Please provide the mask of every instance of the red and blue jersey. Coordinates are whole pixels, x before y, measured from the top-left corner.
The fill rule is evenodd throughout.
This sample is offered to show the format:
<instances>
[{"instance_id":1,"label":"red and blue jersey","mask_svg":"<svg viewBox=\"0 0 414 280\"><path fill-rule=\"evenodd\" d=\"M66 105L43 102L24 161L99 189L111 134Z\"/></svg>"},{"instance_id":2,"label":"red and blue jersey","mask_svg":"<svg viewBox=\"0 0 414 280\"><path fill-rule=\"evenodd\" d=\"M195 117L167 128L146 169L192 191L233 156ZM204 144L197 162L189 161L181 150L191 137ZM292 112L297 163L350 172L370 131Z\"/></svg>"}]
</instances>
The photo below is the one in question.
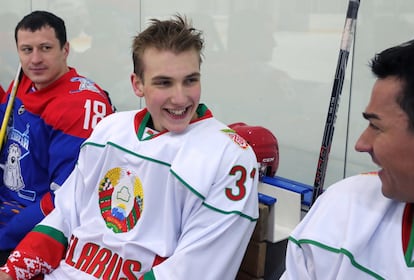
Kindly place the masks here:
<instances>
[{"instance_id":1,"label":"red and blue jersey","mask_svg":"<svg viewBox=\"0 0 414 280\"><path fill-rule=\"evenodd\" d=\"M58 188L66 179L76 164L80 146L90 134L97 123L106 116L113 112L113 108L105 92L96 84L90 80L79 75L75 69L71 68L68 72L46 88L40 90L36 90L31 80L24 75L20 81L7 130L7 137L0 155L0 230L0 250L13 249L20 239L53 208L53 191ZM4 115L11 89L11 85L6 94L2 99L0 105L0 118Z\"/></svg>"}]
</instances>

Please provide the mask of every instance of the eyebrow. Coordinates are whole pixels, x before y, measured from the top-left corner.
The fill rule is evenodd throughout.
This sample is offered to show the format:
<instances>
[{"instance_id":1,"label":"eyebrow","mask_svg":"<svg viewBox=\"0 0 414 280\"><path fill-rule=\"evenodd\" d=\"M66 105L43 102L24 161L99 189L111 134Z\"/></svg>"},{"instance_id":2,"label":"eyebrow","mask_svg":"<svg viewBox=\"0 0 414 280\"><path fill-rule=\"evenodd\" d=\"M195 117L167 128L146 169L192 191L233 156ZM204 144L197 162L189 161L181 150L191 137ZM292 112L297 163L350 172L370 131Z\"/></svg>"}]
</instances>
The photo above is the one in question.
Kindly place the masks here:
<instances>
[{"instance_id":1,"label":"eyebrow","mask_svg":"<svg viewBox=\"0 0 414 280\"><path fill-rule=\"evenodd\" d=\"M200 77L201 76L200 72L195 72L189 75L187 75L188 79L190 77Z\"/></svg>"},{"instance_id":2,"label":"eyebrow","mask_svg":"<svg viewBox=\"0 0 414 280\"><path fill-rule=\"evenodd\" d=\"M162 80L160 79L165 80L172 79L172 77L160 75L161 76L156 76L151 79L154 80ZM202 75L198 72L195 72L190 74L186 76L184 77L186 78L199 77Z\"/></svg>"},{"instance_id":3,"label":"eyebrow","mask_svg":"<svg viewBox=\"0 0 414 280\"><path fill-rule=\"evenodd\" d=\"M368 120L373 119L378 119L379 121L380 117L377 114L364 112L362 114L364 119Z\"/></svg>"}]
</instances>

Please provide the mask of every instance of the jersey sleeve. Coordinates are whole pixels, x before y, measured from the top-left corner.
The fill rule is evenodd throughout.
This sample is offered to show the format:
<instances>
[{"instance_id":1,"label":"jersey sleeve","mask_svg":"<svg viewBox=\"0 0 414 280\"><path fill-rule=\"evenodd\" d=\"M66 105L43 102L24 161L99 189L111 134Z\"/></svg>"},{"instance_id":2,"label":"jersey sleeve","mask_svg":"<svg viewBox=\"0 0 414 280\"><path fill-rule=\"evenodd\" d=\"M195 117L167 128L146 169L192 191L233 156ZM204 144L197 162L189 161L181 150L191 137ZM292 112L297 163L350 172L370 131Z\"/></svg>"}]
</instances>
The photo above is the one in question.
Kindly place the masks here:
<instances>
[{"instance_id":1,"label":"jersey sleeve","mask_svg":"<svg viewBox=\"0 0 414 280\"><path fill-rule=\"evenodd\" d=\"M330 236L331 226L327 224L330 222L329 216L336 212L335 207L336 203L334 198L327 199L332 189L328 188L318 199L304 218L296 227L288 238L288 242L285 261L285 271L281 278L285 280L290 279L319 279L319 277L330 279L333 277L327 277L331 272L328 266L333 266L331 260L336 258L336 253L321 249L315 245L321 243L320 239L314 238L319 235L323 236L325 233ZM323 270L319 269L325 266Z\"/></svg>"},{"instance_id":2,"label":"jersey sleeve","mask_svg":"<svg viewBox=\"0 0 414 280\"><path fill-rule=\"evenodd\" d=\"M113 113L113 108L107 96L104 92L99 93L86 91L81 94L67 97L58 101L47 116L46 122L50 123L54 123L54 132L51 137L51 141L48 148L49 154L49 173L51 185L50 192L50 197L54 197L53 191L60 187L72 171L77 161L81 145L90 135L97 124L100 121L105 117ZM43 214L47 214L43 206L42 210ZM48 208L53 207L49 202Z\"/></svg>"},{"instance_id":3,"label":"jersey sleeve","mask_svg":"<svg viewBox=\"0 0 414 280\"><path fill-rule=\"evenodd\" d=\"M27 233L31 231L36 224L44 218L44 214L40 208L40 203L34 203L24 208L19 209L19 213L13 216L9 221L6 226L2 228L1 235L0 235L2 243L4 244L11 245L13 249L18 243Z\"/></svg>"},{"instance_id":4,"label":"jersey sleeve","mask_svg":"<svg viewBox=\"0 0 414 280\"><path fill-rule=\"evenodd\" d=\"M381 266L372 254L365 248L375 246L374 240L378 240L378 232L385 230L381 225L384 220L393 219L386 215L390 212L390 204L394 205L392 200L385 199L380 191L381 185L379 177L374 173L369 173L348 177L335 183L328 187L293 231L289 237L286 255L286 269L282 279L365 279L369 273L375 279L388 279L387 277L383 278L376 273L373 267Z\"/></svg>"},{"instance_id":5,"label":"jersey sleeve","mask_svg":"<svg viewBox=\"0 0 414 280\"><path fill-rule=\"evenodd\" d=\"M49 214L38 224L48 228L52 228L59 232L68 240L71 236L72 230L79 225L80 207L88 202L89 195L87 195L88 190L86 188L84 178L80 168L78 163L68 178L61 187L55 193L55 207L50 214ZM81 152L79 159L81 162L82 154Z\"/></svg>"},{"instance_id":6,"label":"jersey sleeve","mask_svg":"<svg viewBox=\"0 0 414 280\"><path fill-rule=\"evenodd\" d=\"M87 137L89 137L98 122L108 115L113 113L113 109L107 96L103 91L99 93L87 91L78 94L68 95L64 98L59 99L45 116L46 123L53 124L55 133L52 135L49 151L50 164L49 168L52 181L59 185L61 185L73 168L78 156L80 146Z\"/></svg>"},{"instance_id":7,"label":"jersey sleeve","mask_svg":"<svg viewBox=\"0 0 414 280\"><path fill-rule=\"evenodd\" d=\"M25 235L53 209L54 205L54 191L60 187L67 178L73 169L77 161L80 147L85 140L91 133L96 124L102 119L113 112L111 104L104 93L87 92L77 95L71 99L64 99L53 106L44 115L45 121L52 126L50 134L49 144L43 148L40 142L34 151L36 157L47 163L48 168L47 172L49 179L39 178L37 169L33 168L29 168L24 171L30 173L32 178L38 178L37 182L33 181L29 187L33 189L46 190L50 191L45 194L46 198L38 199L24 209L19 210L2 229L0 232L1 244L7 244L8 248L0 248L5 249L14 248ZM43 149L48 149L47 157L43 154L45 150Z\"/></svg>"},{"instance_id":8,"label":"jersey sleeve","mask_svg":"<svg viewBox=\"0 0 414 280\"><path fill-rule=\"evenodd\" d=\"M35 277L37 276L50 273L59 265L60 261L65 255L67 244L66 239L57 231L52 228L45 227L38 225L30 232L26 236L20 244L16 248L9 257L6 263L0 270L10 275L14 279L20 280L31 279L39 279ZM53 247L53 251L49 249Z\"/></svg>"},{"instance_id":9,"label":"jersey sleeve","mask_svg":"<svg viewBox=\"0 0 414 280\"><path fill-rule=\"evenodd\" d=\"M305 256L305 252L303 248L298 244L293 241L293 239L289 239L287 249L285 263L285 270L280 279L283 280L287 280L302 279L306 280L315 279L310 276L313 269L312 261Z\"/></svg>"},{"instance_id":10,"label":"jersey sleeve","mask_svg":"<svg viewBox=\"0 0 414 280\"><path fill-rule=\"evenodd\" d=\"M56 190L56 206L50 214L48 215L26 235L9 257L5 266L1 267L0 269L16 279L31 279L36 275L49 273L54 270L65 256L72 228L78 226L78 217L79 215L77 206L83 203L82 198L83 194L82 190L83 186L83 177L76 167L60 190Z\"/></svg>"},{"instance_id":11,"label":"jersey sleeve","mask_svg":"<svg viewBox=\"0 0 414 280\"><path fill-rule=\"evenodd\" d=\"M184 209L182 232L173 255L160 264L154 267L149 274L153 274L156 279L199 279L201 270L207 275L205 279L235 279L236 275L255 226L258 215L258 200L257 187L258 175L256 158L251 150L244 151L239 153L232 150L225 151L227 155L234 152L237 156L222 157L220 162L215 168L219 171L215 175L213 180L206 175L202 180L211 184L210 192L198 193L193 184L180 178L194 194L187 197ZM181 164L172 170L177 174L183 174L188 166ZM192 171L199 172L207 172L208 168L202 168L202 166L193 166L199 163L191 161L193 165ZM199 164L205 163L202 159ZM194 177L194 172L190 175Z\"/></svg>"}]
</instances>

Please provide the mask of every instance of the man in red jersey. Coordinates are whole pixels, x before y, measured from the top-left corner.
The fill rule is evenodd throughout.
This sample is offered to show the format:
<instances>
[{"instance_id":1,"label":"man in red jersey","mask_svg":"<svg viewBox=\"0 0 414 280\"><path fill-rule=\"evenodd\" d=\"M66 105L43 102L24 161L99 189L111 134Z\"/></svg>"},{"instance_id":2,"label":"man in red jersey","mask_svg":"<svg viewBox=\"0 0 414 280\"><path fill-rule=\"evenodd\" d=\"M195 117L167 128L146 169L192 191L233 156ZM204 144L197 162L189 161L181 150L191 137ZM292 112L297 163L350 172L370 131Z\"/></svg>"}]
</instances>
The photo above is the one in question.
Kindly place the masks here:
<instances>
[{"instance_id":1,"label":"man in red jersey","mask_svg":"<svg viewBox=\"0 0 414 280\"><path fill-rule=\"evenodd\" d=\"M88 137L97 123L106 116L113 112L113 108L105 92L94 82L78 74L75 69L67 65L69 50L64 20L47 11L34 11L23 18L15 27L15 40L22 71L12 112L8 124L5 142L0 154L0 234L0 263L4 263L8 254L34 225L53 209L54 192L66 179L74 167L78 156L81 143ZM0 101L0 118L4 117L13 82Z\"/></svg>"}]
</instances>

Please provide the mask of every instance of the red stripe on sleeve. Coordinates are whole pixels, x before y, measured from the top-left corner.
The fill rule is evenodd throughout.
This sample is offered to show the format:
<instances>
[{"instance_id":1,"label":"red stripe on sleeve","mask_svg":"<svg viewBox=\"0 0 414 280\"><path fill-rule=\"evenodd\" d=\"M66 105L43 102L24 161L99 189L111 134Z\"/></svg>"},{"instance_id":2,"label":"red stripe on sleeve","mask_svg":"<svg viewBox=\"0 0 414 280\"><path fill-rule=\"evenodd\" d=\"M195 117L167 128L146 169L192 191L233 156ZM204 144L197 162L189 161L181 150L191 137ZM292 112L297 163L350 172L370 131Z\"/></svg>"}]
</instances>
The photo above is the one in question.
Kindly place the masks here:
<instances>
[{"instance_id":1,"label":"red stripe on sleeve","mask_svg":"<svg viewBox=\"0 0 414 280\"><path fill-rule=\"evenodd\" d=\"M44 215L45 216L49 214L54 208L54 205L52 196L50 192L47 192L42 198L40 202L40 207Z\"/></svg>"},{"instance_id":2,"label":"red stripe on sleeve","mask_svg":"<svg viewBox=\"0 0 414 280\"><path fill-rule=\"evenodd\" d=\"M9 257L5 266L0 269L7 273L15 279L42 279L42 274L47 274L54 270L59 264L64 257L66 249L64 245L53 238L43 233L31 231L26 236Z\"/></svg>"}]
</instances>

